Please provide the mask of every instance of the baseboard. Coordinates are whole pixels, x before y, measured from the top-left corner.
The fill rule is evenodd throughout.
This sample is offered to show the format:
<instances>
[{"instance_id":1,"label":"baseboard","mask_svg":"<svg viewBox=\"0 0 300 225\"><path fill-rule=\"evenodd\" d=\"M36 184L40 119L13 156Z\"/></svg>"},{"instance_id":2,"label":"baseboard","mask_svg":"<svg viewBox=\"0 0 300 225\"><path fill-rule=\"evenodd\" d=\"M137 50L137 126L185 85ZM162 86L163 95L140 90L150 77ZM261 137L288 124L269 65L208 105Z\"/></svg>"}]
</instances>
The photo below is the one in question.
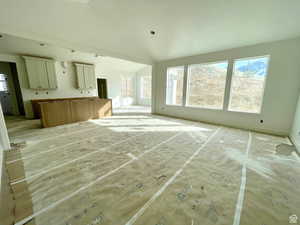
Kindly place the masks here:
<instances>
[{"instance_id":1,"label":"baseboard","mask_svg":"<svg viewBox=\"0 0 300 225\"><path fill-rule=\"evenodd\" d=\"M300 155L300 146L292 135L290 135L289 138L294 146L295 146L298 154Z\"/></svg>"}]
</instances>

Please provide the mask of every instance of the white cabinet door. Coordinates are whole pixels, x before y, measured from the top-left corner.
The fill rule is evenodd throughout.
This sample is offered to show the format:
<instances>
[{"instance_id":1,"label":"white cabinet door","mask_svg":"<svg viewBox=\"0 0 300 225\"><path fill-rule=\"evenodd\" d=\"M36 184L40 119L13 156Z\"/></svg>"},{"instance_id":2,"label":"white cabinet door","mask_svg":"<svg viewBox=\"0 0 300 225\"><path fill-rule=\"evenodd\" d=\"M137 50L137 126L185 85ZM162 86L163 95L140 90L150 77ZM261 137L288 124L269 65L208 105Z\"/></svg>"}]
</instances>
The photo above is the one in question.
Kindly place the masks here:
<instances>
[{"instance_id":1,"label":"white cabinet door","mask_svg":"<svg viewBox=\"0 0 300 225\"><path fill-rule=\"evenodd\" d=\"M49 85L47 73L45 61L39 60L37 60L36 63L36 67L40 82L39 88L42 89L49 89Z\"/></svg>"},{"instance_id":2,"label":"white cabinet door","mask_svg":"<svg viewBox=\"0 0 300 225\"><path fill-rule=\"evenodd\" d=\"M40 85L40 80L38 74L36 65L35 60L31 60L30 59L26 60L26 66L28 77L29 84L29 88L35 89L39 89Z\"/></svg>"},{"instance_id":3,"label":"white cabinet door","mask_svg":"<svg viewBox=\"0 0 300 225\"><path fill-rule=\"evenodd\" d=\"M96 81L95 77L94 66L90 65L84 65L84 72L86 88L89 89L95 89L96 87Z\"/></svg>"},{"instance_id":4,"label":"white cabinet door","mask_svg":"<svg viewBox=\"0 0 300 225\"><path fill-rule=\"evenodd\" d=\"M57 87L57 82L55 69L54 60L48 59L38 58L34 57L24 56L25 61L28 75L29 84L29 88L34 89L56 89Z\"/></svg>"},{"instance_id":5,"label":"white cabinet door","mask_svg":"<svg viewBox=\"0 0 300 225\"><path fill-rule=\"evenodd\" d=\"M79 64L75 64L76 68L77 78L77 85L79 89L86 89L85 81L84 72L84 66Z\"/></svg>"},{"instance_id":6,"label":"white cabinet door","mask_svg":"<svg viewBox=\"0 0 300 225\"><path fill-rule=\"evenodd\" d=\"M49 84L49 89L56 89L58 88L57 84L57 80L55 70L55 64L53 60L53 62L51 61L46 61L45 63L46 67L48 80Z\"/></svg>"}]
</instances>

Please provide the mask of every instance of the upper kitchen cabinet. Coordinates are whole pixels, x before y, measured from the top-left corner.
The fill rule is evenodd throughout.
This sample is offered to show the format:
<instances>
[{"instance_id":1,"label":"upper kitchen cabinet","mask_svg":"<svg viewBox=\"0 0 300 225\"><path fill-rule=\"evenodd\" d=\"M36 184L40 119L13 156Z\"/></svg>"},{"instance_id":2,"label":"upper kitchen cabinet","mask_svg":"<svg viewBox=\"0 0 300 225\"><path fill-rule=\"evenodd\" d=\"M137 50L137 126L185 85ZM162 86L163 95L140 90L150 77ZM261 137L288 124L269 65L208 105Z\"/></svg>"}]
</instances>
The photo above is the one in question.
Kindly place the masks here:
<instances>
[{"instance_id":1,"label":"upper kitchen cabinet","mask_svg":"<svg viewBox=\"0 0 300 225\"><path fill-rule=\"evenodd\" d=\"M26 65L29 83L29 88L34 89L56 89L58 88L57 83L57 81L55 69L55 61L51 59L38 58L36 57L23 56Z\"/></svg>"},{"instance_id":2,"label":"upper kitchen cabinet","mask_svg":"<svg viewBox=\"0 0 300 225\"><path fill-rule=\"evenodd\" d=\"M74 63L76 68L77 80L77 87L80 89L96 89L96 85L95 70L94 65L77 63Z\"/></svg>"}]
</instances>

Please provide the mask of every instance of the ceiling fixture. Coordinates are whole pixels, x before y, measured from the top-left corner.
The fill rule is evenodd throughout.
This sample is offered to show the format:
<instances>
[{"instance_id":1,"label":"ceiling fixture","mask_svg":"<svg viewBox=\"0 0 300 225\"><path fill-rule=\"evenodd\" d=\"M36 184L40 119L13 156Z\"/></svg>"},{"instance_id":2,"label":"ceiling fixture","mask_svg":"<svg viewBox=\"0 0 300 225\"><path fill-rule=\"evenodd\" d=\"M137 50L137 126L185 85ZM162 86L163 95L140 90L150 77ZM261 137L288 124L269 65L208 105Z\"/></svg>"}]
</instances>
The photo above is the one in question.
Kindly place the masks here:
<instances>
[{"instance_id":1,"label":"ceiling fixture","mask_svg":"<svg viewBox=\"0 0 300 225\"><path fill-rule=\"evenodd\" d=\"M75 50L71 50L72 54L73 53L77 52Z\"/></svg>"},{"instance_id":2,"label":"ceiling fixture","mask_svg":"<svg viewBox=\"0 0 300 225\"><path fill-rule=\"evenodd\" d=\"M3 35L0 34L0 38L3 38Z\"/></svg>"},{"instance_id":3,"label":"ceiling fixture","mask_svg":"<svg viewBox=\"0 0 300 225\"><path fill-rule=\"evenodd\" d=\"M40 43L40 46L44 47L46 45L44 43Z\"/></svg>"},{"instance_id":4,"label":"ceiling fixture","mask_svg":"<svg viewBox=\"0 0 300 225\"><path fill-rule=\"evenodd\" d=\"M156 33L153 29L152 31L151 29L150 34L154 36Z\"/></svg>"}]
</instances>

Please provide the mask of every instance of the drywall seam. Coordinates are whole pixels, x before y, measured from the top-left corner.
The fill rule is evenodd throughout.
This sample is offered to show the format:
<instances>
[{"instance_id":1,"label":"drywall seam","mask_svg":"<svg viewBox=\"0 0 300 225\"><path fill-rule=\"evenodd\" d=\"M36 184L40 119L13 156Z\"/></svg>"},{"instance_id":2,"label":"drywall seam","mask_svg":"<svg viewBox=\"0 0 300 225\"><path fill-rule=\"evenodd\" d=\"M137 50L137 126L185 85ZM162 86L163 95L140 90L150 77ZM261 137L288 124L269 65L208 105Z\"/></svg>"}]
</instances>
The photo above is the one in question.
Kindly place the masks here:
<instances>
[{"instance_id":1,"label":"drywall seam","mask_svg":"<svg viewBox=\"0 0 300 225\"><path fill-rule=\"evenodd\" d=\"M86 158L86 157L96 153L102 150L102 151L107 150L112 147L116 145L118 145L127 141L133 138L140 136L145 135L145 133L141 134L135 135L134 136L127 138L126 139L116 143L110 145L106 147L101 148L86 154L74 159L58 165L50 168L46 170L44 170L40 172L27 177L23 179L11 182L10 184L13 185L26 181L30 180L36 177L38 177L55 169L60 168L77 161L81 159Z\"/></svg>"},{"instance_id":2,"label":"drywall seam","mask_svg":"<svg viewBox=\"0 0 300 225\"><path fill-rule=\"evenodd\" d=\"M219 131L221 128L219 127L203 144L199 149L195 151L195 153L183 164L180 169L176 171L174 175L162 186L162 188L157 191L143 206L126 224L127 225L131 225L135 223L136 221L144 212L166 189L169 185L173 183L175 179L179 176L184 169L199 153L211 140Z\"/></svg>"},{"instance_id":3,"label":"drywall seam","mask_svg":"<svg viewBox=\"0 0 300 225\"><path fill-rule=\"evenodd\" d=\"M31 220L35 217L53 208L54 208L61 203L71 198L82 191L90 187L96 183L111 175L115 173L124 167L130 164L136 160L132 159L131 160L125 163L113 170L104 175L99 177L95 180L84 186L80 188L76 191L57 201L51 204L47 207L38 211L22 220L14 224L17 225L23 225L27 223L27 222ZM154 146L140 155L138 158L138 159L142 157L146 154L154 150L163 144L164 144L170 141L179 135L183 133L184 132L180 132L160 143Z\"/></svg>"},{"instance_id":4,"label":"drywall seam","mask_svg":"<svg viewBox=\"0 0 300 225\"><path fill-rule=\"evenodd\" d=\"M248 158L250 149L251 148L252 136L251 132L249 132L248 145L247 143L246 157L243 164L241 182L240 189L237 202L236 207L234 218L233 225L239 225L243 206L244 197L245 193L246 181L247 163Z\"/></svg>"}]
</instances>

